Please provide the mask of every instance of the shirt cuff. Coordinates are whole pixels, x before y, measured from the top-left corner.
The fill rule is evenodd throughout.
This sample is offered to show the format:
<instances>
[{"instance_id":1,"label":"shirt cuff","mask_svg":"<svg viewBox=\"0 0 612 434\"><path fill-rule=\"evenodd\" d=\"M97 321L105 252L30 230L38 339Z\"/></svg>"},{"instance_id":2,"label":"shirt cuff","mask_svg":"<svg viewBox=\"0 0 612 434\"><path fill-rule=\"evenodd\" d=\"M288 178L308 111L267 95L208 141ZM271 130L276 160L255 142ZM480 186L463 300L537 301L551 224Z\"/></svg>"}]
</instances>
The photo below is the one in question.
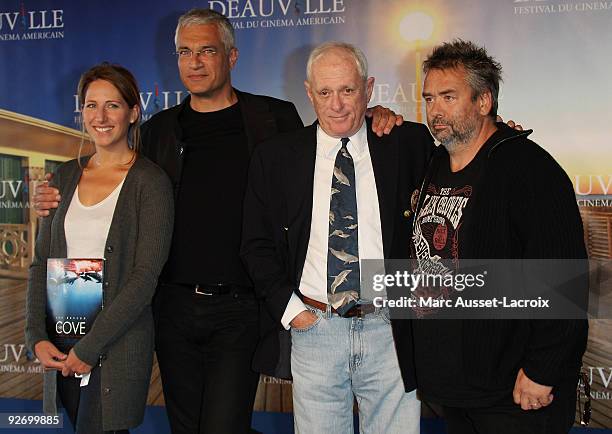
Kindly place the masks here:
<instances>
[{"instance_id":1,"label":"shirt cuff","mask_svg":"<svg viewBox=\"0 0 612 434\"><path fill-rule=\"evenodd\" d=\"M286 330L290 330L290 322L300 313L304 311L308 310L304 304L298 296L293 292L284 313L281 319L281 323Z\"/></svg>"}]
</instances>

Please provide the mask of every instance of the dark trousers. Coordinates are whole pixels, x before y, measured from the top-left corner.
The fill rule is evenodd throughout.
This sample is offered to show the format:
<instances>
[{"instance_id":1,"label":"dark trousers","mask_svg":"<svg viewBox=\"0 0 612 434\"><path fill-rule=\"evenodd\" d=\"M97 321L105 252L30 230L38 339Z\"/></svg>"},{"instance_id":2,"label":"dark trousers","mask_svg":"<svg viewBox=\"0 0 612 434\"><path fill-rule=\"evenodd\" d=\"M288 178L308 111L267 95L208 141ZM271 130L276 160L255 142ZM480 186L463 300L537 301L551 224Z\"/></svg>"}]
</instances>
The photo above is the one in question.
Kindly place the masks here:
<instances>
[{"instance_id":1,"label":"dark trousers","mask_svg":"<svg viewBox=\"0 0 612 434\"><path fill-rule=\"evenodd\" d=\"M237 289L226 295L200 295L185 287L164 284L160 286L155 302L156 309L156 351L161 374L167 412L173 434L222 433L232 434L249 433L253 406L259 375L252 370L251 365L258 338L258 305L253 293Z\"/></svg>"},{"instance_id":2,"label":"dark trousers","mask_svg":"<svg viewBox=\"0 0 612 434\"><path fill-rule=\"evenodd\" d=\"M57 384L59 397L62 404L74 429L77 434L129 434L129 430L111 431L103 431L102 424L101 394L100 383L100 369L97 365L91 372L90 380L87 386L80 387L80 383L81 379L73 377L63 377L59 371L57 375Z\"/></svg>"},{"instance_id":3,"label":"dark trousers","mask_svg":"<svg viewBox=\"0 0 612 434\"><path fill-rule=\"evenodd\" d=\"M522 410L520 405L514 404L512 397L494 406L483 408L467 408L443 407L443 411L447 424L448 434L567 434L573 425L576 412L576 382L568 382L557 388L553 389L554 400L549 406L536 410Z\"/></svg>"}]
</instances>

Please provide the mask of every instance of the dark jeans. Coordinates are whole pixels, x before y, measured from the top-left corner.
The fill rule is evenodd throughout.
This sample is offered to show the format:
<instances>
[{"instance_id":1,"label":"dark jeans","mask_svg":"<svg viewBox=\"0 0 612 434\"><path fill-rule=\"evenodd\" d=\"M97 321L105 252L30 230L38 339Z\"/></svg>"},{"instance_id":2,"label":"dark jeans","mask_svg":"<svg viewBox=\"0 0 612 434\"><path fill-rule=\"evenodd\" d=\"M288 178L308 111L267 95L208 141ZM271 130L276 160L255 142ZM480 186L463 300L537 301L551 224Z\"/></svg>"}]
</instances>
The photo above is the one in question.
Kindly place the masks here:
<instances>
[{"instance_id":1,"label":"dark jeans","mask_svg":"<svg viewBox=\"0 0 612 434\"><path fill-rule=\"evenodd\" d=\"M522 410L520 405L514 404L512 397L492 407L480 408L468 408L442 407L447 424L448 434L567 434L573 425L576 409L576 382L568 382L559 387L553 389L554 398L552 403L547 407L536 410Z\"/></svg>"},{"instance_id":2,"label":"dark jeans","mask_svg":"<svg viewBox=\"0 0 612 434\"><path fill-rule=\"evenodd\" d=\"M156 309L156 349L162 380L167 412L173 434L222 433L234 434L249 433L253 406L259 375L250 368L258 337L258 305L253 293L243 290L232 290L231 294L206 296L197 294L185 287L165 284L160 286L155 302Z\"/></svg>"},{"instance_id":3,"label":"dark jeans","mask_svg":"<svg viewBox=\"0 0 612 434\"><path fill-rule=\"evenodd\" d=\"M93 368L88 385L84 387L80 387L80 379L73 377L63 377L59 371L57 374L57 380L58 392L61 402L67 413L71 423L77 434L95 434L99 433L110 434L129 434L129 430L111 431L103 431L102 426L101 392L100 387L100 368L97 366Z\"/></svg>"}]
</instances>

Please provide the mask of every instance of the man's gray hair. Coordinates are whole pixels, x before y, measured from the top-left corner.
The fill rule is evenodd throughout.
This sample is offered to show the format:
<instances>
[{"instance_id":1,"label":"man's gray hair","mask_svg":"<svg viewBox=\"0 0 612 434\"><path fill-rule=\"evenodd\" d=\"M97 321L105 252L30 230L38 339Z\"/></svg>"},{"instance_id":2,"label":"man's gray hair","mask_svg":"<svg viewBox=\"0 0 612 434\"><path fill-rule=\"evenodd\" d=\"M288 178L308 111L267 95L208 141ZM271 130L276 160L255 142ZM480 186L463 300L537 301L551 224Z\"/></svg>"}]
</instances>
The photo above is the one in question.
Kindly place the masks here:
<instances>
[{"instance_id":1,"label":"man's gray hair","mask_svg":"<svg viewBox=\"0 0 612 434\"><path fill-rule=\"evenodd\" d=\"M360 49L353 45L348 43L336 41L328 41L314 48L309 56L306 69L307 75L307 81L311 83L312 68L314 63L329 50L338 49L343 50L349 54L354 60L359 74L363 81L366 81L368 77L368 65L367 60L364 54Z\"/></svg>"},{"instance_id":2,"label":"man's gray hair","mask_svg":"<svg viewBox=\"0 0 612 434\"><path fill-rule=\"evenodd\" d=\"M179 17L175 33L175 45L178 50L178 33L181 28L192 25L197 25L216 24L222 42L227 53L233 48L235 47L235 37L233 27L228 19L222 14L211 9L194 8Z\"/></svg>"}]
</instances>

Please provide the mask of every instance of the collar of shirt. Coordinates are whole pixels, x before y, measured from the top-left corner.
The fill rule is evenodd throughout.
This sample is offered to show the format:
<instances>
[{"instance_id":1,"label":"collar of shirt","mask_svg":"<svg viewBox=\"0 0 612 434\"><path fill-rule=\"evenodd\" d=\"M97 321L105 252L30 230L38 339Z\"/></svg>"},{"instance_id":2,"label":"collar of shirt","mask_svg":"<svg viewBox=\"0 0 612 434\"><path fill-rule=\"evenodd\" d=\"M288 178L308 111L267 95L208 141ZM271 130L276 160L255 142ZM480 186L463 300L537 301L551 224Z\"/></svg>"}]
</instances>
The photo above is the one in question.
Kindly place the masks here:
<instances>
[{"instance_id":1,"label":"collar of shirt","mask_svg":"<svg viewBox=\"0 0 612 434\"><path fill-rule=\"evenodd\" d=\"M319 125L317 128L317 154L328 159L335 160L337 154L341 147L341 142L340 138L335 138L328 135ZM365 152L368 146L367 137L366 122L364 121L360 129L353 135L349 137L347 148L353 159L355 161L359 160Z\"/></svg>"}]
</instances>

